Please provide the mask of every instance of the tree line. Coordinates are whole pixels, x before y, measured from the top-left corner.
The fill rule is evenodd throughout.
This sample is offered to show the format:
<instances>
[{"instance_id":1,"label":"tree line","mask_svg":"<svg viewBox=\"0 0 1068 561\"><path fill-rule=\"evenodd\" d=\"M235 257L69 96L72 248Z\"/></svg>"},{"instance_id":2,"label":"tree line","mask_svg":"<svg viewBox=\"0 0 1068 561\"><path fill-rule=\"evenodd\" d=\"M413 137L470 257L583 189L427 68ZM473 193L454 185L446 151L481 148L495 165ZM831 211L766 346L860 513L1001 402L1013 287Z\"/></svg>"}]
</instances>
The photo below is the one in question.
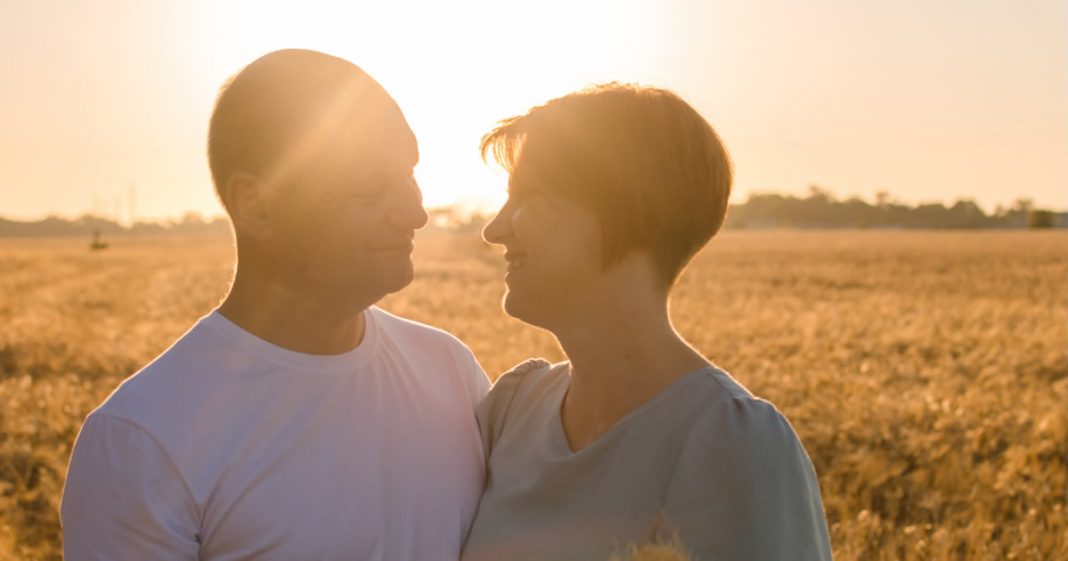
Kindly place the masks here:
<instances>
[{"instance_id":1,"label":"tree line","mask_svg":"<svg viewBox=\"0 0 1068 561\"><path fill-rule=\"evenodd\" d=\"M939 203L925 203L910 205L894 200L888 193L880 192L872 203L857 197L840 199L827 189L813 185L805 196L764 193L751 194L746 202L730 205L725 228L732 229L790 228L898 228L902 229L1003 228L1068 228L1068 212L1036 208L1031 199L1019 198L1009 207L999 207L987 214L974 200L962 199L949 206ZM37 221L17 221L0 218L0 237L72 237L182 234L191 235L227 235L230 230L227 218L219 216L208 219L190 211L179 220L156 222L138 222L132 225L123 225L111 219L90 215L74 219L51 217ZM430 208L430 229L450 229L474 233L489 219L490 215L463 213L454 207Z\"/></svg>"},{"instance_id":2,"label":"tree line","mask_svg":"<svg viewBox=\"0 0 1068 561\"><path fill-rule=\"evenodd\" d=\"M227 219L220 216L208 220L196 213L190 212L177 221L141 221L131 225L123 225L112 219L88 214L75 219L67 219L53 216L37 221L17 221L0 218L0 237L80 237L101 236L105 239L118 236L139 235L147 236L173 234L212 235L224 235L229 233L230 227Z\"/></svg>"},{"instance_id":3,"label":"tree line","mask_svg":"<svg viewBox=\"0 0 1068 561\"><path fill-rule=\"evenodd\" d=\"M1030 199L1020 198L1010 207L998 207L989 215L972 199L961 199L949 206L939 203L925 203L909 205L896 201L886 192L877 193L875 202L869 202L855 196L841 200L828 190L813 185L805 197L768 193L752 194L744 204L731 205L726 224L728 228L911 228L933 229L972 228L1039 228L1068 227L1068 213L1036 208Z\"/></svg>"}]
</instances>

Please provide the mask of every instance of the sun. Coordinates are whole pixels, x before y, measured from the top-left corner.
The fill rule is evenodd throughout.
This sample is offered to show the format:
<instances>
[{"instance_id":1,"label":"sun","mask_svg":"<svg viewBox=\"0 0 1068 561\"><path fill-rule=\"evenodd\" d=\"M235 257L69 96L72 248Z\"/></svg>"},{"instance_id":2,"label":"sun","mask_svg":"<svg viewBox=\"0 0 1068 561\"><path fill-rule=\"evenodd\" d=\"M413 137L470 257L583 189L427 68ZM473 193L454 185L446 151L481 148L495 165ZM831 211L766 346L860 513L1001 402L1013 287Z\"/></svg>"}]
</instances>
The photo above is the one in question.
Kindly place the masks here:
<instances>
[{"instance_id":1,"label":"sun","mask_svg":"<svg viewBox=\"0 0 1068 561\"><path fill-rule=\"evenodd\" d=\"M619 47L634 44L632 26L612 24L611 17L635 2L631 0L609 4L543 0L536 8L524 3L476 1L395 3L311 2L300 4L248 0L212 5L207 19L214 28L210 35L220 39L211 47L215 62L209 74L216 84L265 52L283 48L311 48L348 59L373 75L397 101L419 141L420 162L415 171L428 207L455 205L462 211L494 211L504 200L506 174L481 160L478 148L480 137L500 119L525 112L530 107L595 82L641 78L634 61L647 60L649 46Z\"/></svg>"}]
</instances>

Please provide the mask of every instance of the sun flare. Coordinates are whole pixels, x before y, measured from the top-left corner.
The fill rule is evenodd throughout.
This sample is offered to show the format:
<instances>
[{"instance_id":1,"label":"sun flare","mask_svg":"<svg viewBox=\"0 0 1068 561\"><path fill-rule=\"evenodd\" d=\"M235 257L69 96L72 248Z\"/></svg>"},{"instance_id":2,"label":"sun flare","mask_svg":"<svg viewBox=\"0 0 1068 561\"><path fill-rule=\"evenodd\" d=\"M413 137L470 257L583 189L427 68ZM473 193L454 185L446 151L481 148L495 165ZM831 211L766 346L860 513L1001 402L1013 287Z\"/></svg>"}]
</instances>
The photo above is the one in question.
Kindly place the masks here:
<instances>
[{"instance_id":1,"label":"sun flare","mask_svg":"<svg viewBox=\"0 0 1068 561\"><path fill-rule=\"evenodd\" d=\"M11 133L0 138L0 194L5 218L37 219L52 213L72 218L88 212L121 222L176 218L188 211L220 215L205 156L207 124L222 81L265 53L284 48L315 49L351 60L374 76L397 99L420 142L421 163L416 172L429 206L455 204L492 211L503 199L504 174L482 163L477 152L478 138L500 119L592 83L620 80L673 89L704 115L725 141L735 163L735 203L758 191L803 195L811 184L871 200L882 190L908 203L973 199L989 211L1027 197L1038 207L1066 208L1068 129L1065 3L1052 0L1017 3L993 2L971 9L949 6L933 9L917 1L877 4L830 0L805 3L690 0L544 0L534 3L481 0L371 2L250 0L151 3L122 0L108 3L20 2L10 18L0 18L0 46L17 55L0 59L0 72L15 77L0 90L0 120Z\"/></svg>"},{"instance_id":2,"label":"sun flare","mask_svg":"<svg viewBox=\"0 0 1068 561\"><path fill-rule=\"evenodd\" d=\"M648 57L650 41L639 47L635 21L612 21L620 9L648 11L644 24L656 13L633 2L614 3L611 12L600 2L580 4L558 0L541 1L535 9L526 3L468 2L462 10L451 3L425 3L414 9L411 5L317 2L313 9L276 2L261 3L249 0L211 7L216 37L225 37L224 43L213 46L217 58L209 79L219 82L248 62L270 50L293 47L317 49L352 61L375 77L399 103L420 143L420 162L415 172L428 207L455 205L466 211L495 209L504 199L505 173L481 161L478 151L479 138L500 119L523 112L534 105L598 81L642 79L641 65L634 63ZM274 17L249 19L247 13L267 12ZM314 26L307 19L309 13L316 13ZM590 21L604 24L590 28ZM618 47L633 43L633 49Z\"/></svg>"}]
</instances>

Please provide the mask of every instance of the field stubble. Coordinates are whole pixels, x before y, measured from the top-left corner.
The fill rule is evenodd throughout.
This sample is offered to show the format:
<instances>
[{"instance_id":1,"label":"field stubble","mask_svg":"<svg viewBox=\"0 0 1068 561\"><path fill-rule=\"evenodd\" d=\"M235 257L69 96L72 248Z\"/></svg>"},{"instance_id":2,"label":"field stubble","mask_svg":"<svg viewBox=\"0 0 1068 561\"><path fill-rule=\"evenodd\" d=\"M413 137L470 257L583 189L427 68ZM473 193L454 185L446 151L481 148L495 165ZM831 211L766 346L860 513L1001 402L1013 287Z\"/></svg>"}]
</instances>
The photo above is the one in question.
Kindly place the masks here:
<instances>
[{"instance_id":1,"label":"field stubble","mask_svg":"<svg viewBox=\"0 0 1068 561\"><path fill-rule=\"evenodd\" d=\"M811 456L819 475L836 557L839 561L894 559L1068 559L1068 233L1049 232L730 231L721 235L697 258L679 285L672 306L676 327L703 352L758 394L771 400L790 418ZM217 238L117 240L108 251L89 253L83 240L0 240L0 531L0 558L59 560L58 504L70 449L82 419L124 378L155 356L218 303L231 276L233 253L228 240ZM429 231L420 235L415 257L418 276L412 286L382 301L387 310L448 329L469 344L492 378L529 355L562 358L550 335L505 317L500 310L503 264L498 252L474 238Z\"/></svg>"}]
</instances>

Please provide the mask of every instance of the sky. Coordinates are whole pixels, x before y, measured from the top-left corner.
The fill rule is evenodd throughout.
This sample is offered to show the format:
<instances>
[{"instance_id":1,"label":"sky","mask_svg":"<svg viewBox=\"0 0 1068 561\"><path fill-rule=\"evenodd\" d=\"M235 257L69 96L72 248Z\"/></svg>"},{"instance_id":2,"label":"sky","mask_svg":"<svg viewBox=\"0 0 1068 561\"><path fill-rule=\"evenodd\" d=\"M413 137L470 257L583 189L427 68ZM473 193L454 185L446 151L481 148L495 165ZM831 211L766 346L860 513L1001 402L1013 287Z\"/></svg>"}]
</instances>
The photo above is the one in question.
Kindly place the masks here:
<instances>
[{"instance_id":1,"label":"sky","mask_svg":"<svg viewBox=\"0 0 1068 561\"><path fill-rule=\"evenodd\" d=\"M1027 197L1040 207L1068 209L1068 3L1061 0L806 0L611 0L330 2L81 0L0 0L0 217L22 219L95 213L124 222L222 213L213 191L205 153L207 123L219 85L244 65L272 50L295 47L316 49L349 59L372 74L399 102L420 142L421 161L416 171L427 206L453 205L490 210L504 200L505 175L479 159L478 138L498 120L589 84L617 80L670 88L694 105L722 136L735 164L734 203L760 192L804 194L811 185L871 200L882 190L909 204L974 199L988 212Z\"/></svg>"}]
</instances>

